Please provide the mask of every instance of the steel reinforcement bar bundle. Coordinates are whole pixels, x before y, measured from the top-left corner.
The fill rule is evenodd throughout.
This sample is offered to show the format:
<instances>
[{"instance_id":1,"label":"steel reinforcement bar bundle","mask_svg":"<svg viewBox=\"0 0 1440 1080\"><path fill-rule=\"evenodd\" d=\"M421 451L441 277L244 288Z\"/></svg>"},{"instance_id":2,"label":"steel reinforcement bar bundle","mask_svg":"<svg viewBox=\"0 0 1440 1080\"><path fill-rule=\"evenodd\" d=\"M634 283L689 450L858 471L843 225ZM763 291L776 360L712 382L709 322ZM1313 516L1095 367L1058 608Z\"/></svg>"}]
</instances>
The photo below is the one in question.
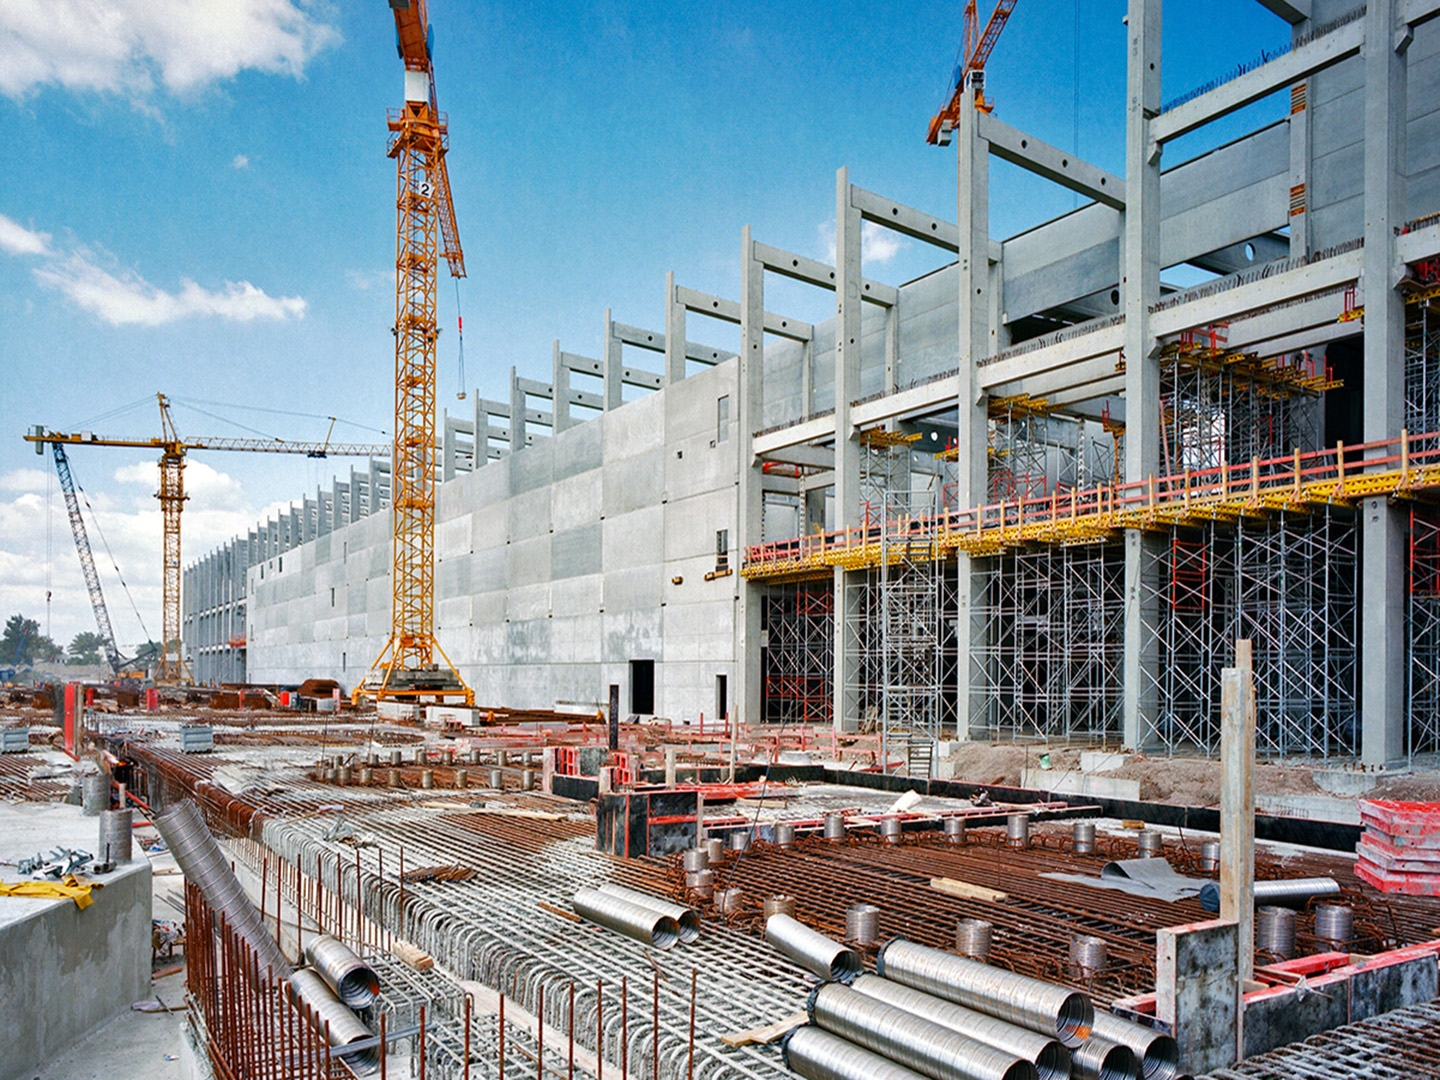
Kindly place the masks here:
<instances>
[{"instance_id":1,"label":"steel reinforcement bar bundle","mask_svg":"<svg viewBox=\"0 0 1440 1080\"><path fill-rule=\"evenodd\" d=\"M720 1042L717 1020L734 1029L763 1026L792 1006L807 981L761 942L726 928L707 929L699 941L663 953L598 926L573 922L567 911L574 892L605 883L609 861L594 852L590 826L582 837L555 839L559 829L538 830L533 819L487 817L457 804L453 813L376 801L373 809L347 805L347 816L376 842L353 849L324 838L334 820L269 818L260 825L260 842L338 897L353 911L357 894L364 919L427 952L459 978L480 981L556 1027L570 1026L570 991L573 984L576 1042L612 1063L627 1057L629 1074L641 1079L665 1077L746 1077L762 1080L786 1075L771 1050L727 1047ZM407 866L462 863L477 870L467 882L399 882L401 848ZM693 1013L700 1020L692 1041L692 976L696 972ZM621 981L628 980L631 998L622 1011ZM628 1045L621 1048L622 1018L628 1014ZM603 1046L595 1047L597 1025Z\"/></svg>"}]
</instances>

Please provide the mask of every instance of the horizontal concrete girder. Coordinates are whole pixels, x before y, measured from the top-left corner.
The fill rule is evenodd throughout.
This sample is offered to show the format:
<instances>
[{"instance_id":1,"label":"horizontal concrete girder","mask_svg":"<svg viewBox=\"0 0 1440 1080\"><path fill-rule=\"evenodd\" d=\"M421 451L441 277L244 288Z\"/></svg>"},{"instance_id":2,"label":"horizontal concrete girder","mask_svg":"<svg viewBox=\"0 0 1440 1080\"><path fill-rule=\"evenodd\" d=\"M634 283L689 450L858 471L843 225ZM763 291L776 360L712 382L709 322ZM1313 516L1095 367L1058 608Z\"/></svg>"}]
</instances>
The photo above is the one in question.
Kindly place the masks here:
<instances>
[{"instance_id":1,"label":"horizontal concrete girder","mask_svg":"<svg viewBox=\"0 0 1440 1080\"><path fill-rule=\"evenodd\" d=\"M675 301L688 311L706 315L727 323L739 325L741 321L739 303L735 301L681 286L675 286ZM813 324L767 312L763 314L765 333L801 342L807 342L813 338Z\"/></svg>"},{"instance_id":2,"label":"horizontal concrete girder","mask_svg":"<svg viewBox=\"0 0 1440 1080\"><path fill-rule=\"evenodd\" d=\"M814 259L757 242L752 244L754 256L766 269L785 277L833 290L835 286L835 271L834 267ZM891 308L898 302L898 288L862 277L860 285L861 300Z\"/></svg>"},{"instance_id":3,"label":"horizontal concrete girder","mask_svg":"<svg viewBox=\"0 0 1440 1080\"><path fill-rule=\"evenodd\" d=\"M1114 209L1124 210L1124 180L1079 159L1074 155L1024 133L989 114L982 113L979 118L979 130L981 137L987 140L992 154Z\"/></svg>"},{"instance_id":4,"label":"horizontal concrete girder","mask_svg":"<svg viewBox=\"0 0 1440 1080\"><path fill-rule=\"evenodd\" d=\"M928 214L851 184L850 193L851 205L861 213L862 219L883 225L901 234L933 245L953 253L958 252L959 232L956 224Z\"/></svg>"},{"instance_id":5,"label":"horizontal concrete girder","mask_svg":"<svg viewBox=\"0 0 1440 1080\"><path fill-rule=\"evenodd\" d=\"M1150 122L1150 135L1157 144L1174 139L1308 77L1358 53L1364 41L1364 22L1357 19L1184 103L1161 113Z\"/></svg>"}]
</instances>

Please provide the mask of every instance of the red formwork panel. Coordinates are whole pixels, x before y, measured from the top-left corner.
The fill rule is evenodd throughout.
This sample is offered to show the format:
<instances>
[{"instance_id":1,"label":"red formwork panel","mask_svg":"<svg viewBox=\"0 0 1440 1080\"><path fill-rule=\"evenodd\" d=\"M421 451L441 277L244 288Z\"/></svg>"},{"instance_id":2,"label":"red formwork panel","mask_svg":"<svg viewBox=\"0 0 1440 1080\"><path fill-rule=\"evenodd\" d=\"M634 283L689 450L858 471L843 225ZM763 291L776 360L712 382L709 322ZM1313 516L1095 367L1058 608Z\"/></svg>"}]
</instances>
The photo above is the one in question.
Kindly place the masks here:
<instances>
[{"instance_id":1,"label":"red formwork panel","mask_svg":"<svg viewBox=\"0 0 1440 1080\"><path fill-rule=\"evenodd\" d=\"M1440 873L1421 873L1385 870L1362 857L1358 859L1355 868L1356 875L1379 890L1386 893L1430 897L1440 897Z\"/></svg>"},{"instance_id":2,"label":"red formwork panel","mask_svg":"<svg viewBox=\"0 0 1440 1080\"><path fill-rule=\"evenodd\" d=\"M1402 802L1387 800L1359 800L1362 825L1385 834L1385 839L1397 848L1419 847L1424 848L1440 848L1440 802Z\"/></svg>"},{"instance_id":3,"label":"red formwork panel","mask_svg":"<svg viewBox=\"0 0 1440 1080\"><path fill-rule=\"evenodd\" d=\"M1398 847L1390 843L1384 835L1368 829L1363 834L1356 848L1357 855L1384 870L1392 871L1428 873L1440 873L1440 848Z\"/></svg>"}]
</instances>

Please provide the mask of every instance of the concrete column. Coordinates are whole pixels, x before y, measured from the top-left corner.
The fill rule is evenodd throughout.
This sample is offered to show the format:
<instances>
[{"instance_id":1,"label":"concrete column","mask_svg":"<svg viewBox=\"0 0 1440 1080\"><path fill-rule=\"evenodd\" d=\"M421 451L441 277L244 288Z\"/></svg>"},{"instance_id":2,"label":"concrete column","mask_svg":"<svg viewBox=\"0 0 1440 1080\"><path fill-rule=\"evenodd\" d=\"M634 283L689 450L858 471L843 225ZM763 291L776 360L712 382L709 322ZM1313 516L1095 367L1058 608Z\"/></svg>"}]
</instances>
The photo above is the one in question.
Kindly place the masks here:
<instances>
[{"instance_id":1,"label":"concrete column","mask_svg":"<svg viewBox=\"0 0 1440 1080\"><path fill-rule=\"evenodd\" d=\"M955 135L957 146L958 300L958 364L960 391L957 407L957 507L962 511L987 502L988 472L988 403L980 384L977 362L994 350L989 301L988 144L980 135L972 87L966 87ZM977 612L985 581L984 570L970 557L962 553L957 556L957 708L956 739L967 740L980 701L984 675L979 666L981 622Z\"/></svg>"},{"instance_id":2,"label":"concrete column","mask_svg":"<svg viewBox=\"0 0 1440 1080\"><path fill-rule=\"evenodd\" d=\"M682 381L686 376L687 329L687 313L685 307L677 302L674 271L667 271L665 286L666 291L665 312L665 384L669 385Z\"/></svg>"},{"instance_id":3,"label":"concrete column","mask_svg":"<svg viewBox=\"0 0 1440 1080\"><path fill-rule=\"evenodd\" d=\"M1251 641L1241 640L1236 642L1236 666L1221 670L1221 807L1220 918L1238 925L1239 974L1242 982L1253 978L1254 928L1254 773L1256 742L1256 712Z\"/></svg>"},{"instance_id":4,"label":"concrete column","mask_svg":"<svg viewBox=\"0 0 1440 1080\"><path fill-rule=\"evenodd\" d=\"M756 259L749 225L742 229L741 337L736 400L736 428L737 526L735 532L738 560L742 561L747 547L761 542L762 514L762 475L753 463L753 432L760 427L763 407L764 319L764 265ZM761 716L761 647L759 586L752 585L738 573L730 579L736 583L734 624L737 682L734 708L741 723L759 723Z\"/></svg>"},{"instance_id":5,"label":"concrete column","mask_svg":"<svg viewBox=\"0 0 1440 1080\"><path fill-rule=\"evenodd\" d=\"M1148 310L1159 298L1160 244L1160 150L1150 137L1150 119L1159 112L1161 101L1161 0L1128 0L1128 33L1126 189L1121 292L1125 320L1126 481L1141 480L1158 472L1160 423L1159 368ZM1125 604L1123 666L1123 741L1126 748L1139 749L1154 730L1157 652L1152 628L1159 613L1154 585L1158 567L1155 543L1136 529L1125 535Z\"/></svg>"},{"instance_id":6,"label":"concrete column","mask_svg":"<svg viewBox=\"0 0 1440 1080\"><path fill-rule=\"evenodd\" d=\"M837 171L836 206L836 307L833 405L835 422L834 480L835 529L854 528L861 524L860 489L860 450L850 418L850 403L859 396L861 365L862 273L860 212L852 204L847 166ZM838 733L858 728L853 651L848 646L855 632L852 596L864 580L866 572L836 568L833 573L834 601L832 725Z\"/></svg>"},{"instance_id":7,"label":"concrete column","mask_svg":"<svg viewBox=\"0 0 1440 1080\"><path fill-rule=\"evenodd\" d=\"M1361 278L1365 307L1363 346L1363 423L1366 442L1397 438L1404 425L1404 302L1394 287L1398 279L1393 231L1404 221L1405 122L1407 98L1406 36L1397 38L1396 3L1378 0L1370 4L1365 15L1364 68L1364 247ZM1405 523L1403 512L1384 498L1365 499L1361 506L1361 557L1360 666L1361 756L1364 764L1373 767L1396 763L1404 757L1408 711L1405 692Z\"/></svg>"},{"instance_id":8,"label":"concrete column","mask_svg":"<svg viewBox=\"0 0 1440 1080\"><path fill-rule=\"evenodd\" d=\"M575 422L570 412L570 396L571 390L570 371L563 361L563 355L558 338L552 344L552 403L553 425L552 431L555 435L573 426ZM477 450L477 468L485 462Z\"/></svg>"},{"instance_id":9,"label":"concrete column","mask_svg":"<svg viewBox=\"0 0 1440 1080\"><path fill-rule=\"evenodd\" d=\"M509 421L510 439L510 452L514 453L524 448L527 444L526 417L526 396L519 384L516 369L513 365L510 370L510 417Z\"/></svg>"},{"instance_id":10,"label":"concrete column","mask_svg":"<svg viewBox=\"0 0 1440 1080\"><path fill-rule=\"evenodd\" d=\"M611 310L607 308L604 314L604 338L602 358L604 368L603 380L604 410L608 411L618 408L623 404L623 345L614 334Z\"/></svg>"}]
</instances>

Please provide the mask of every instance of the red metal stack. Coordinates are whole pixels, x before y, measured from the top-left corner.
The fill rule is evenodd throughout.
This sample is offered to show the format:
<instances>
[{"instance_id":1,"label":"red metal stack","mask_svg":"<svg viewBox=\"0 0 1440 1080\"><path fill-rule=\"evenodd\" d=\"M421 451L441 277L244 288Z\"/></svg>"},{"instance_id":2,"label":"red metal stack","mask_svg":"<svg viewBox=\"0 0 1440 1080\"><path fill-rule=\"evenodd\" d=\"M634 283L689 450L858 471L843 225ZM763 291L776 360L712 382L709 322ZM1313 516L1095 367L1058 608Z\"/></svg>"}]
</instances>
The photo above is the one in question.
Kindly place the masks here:
<instances>
[{"instance_id":1,"label":"red metal stack","mask_svg":"<svg viewBox=\"0 0 1440 1080\"><path fill-rule=\"evenodd\" d=\"M1361 800L1359 804L1364 832L1357 846L1356 875L1385 893L1440 897L1440 803L1401 802L1386 800Z\"/></svg>"}]
</instances>

